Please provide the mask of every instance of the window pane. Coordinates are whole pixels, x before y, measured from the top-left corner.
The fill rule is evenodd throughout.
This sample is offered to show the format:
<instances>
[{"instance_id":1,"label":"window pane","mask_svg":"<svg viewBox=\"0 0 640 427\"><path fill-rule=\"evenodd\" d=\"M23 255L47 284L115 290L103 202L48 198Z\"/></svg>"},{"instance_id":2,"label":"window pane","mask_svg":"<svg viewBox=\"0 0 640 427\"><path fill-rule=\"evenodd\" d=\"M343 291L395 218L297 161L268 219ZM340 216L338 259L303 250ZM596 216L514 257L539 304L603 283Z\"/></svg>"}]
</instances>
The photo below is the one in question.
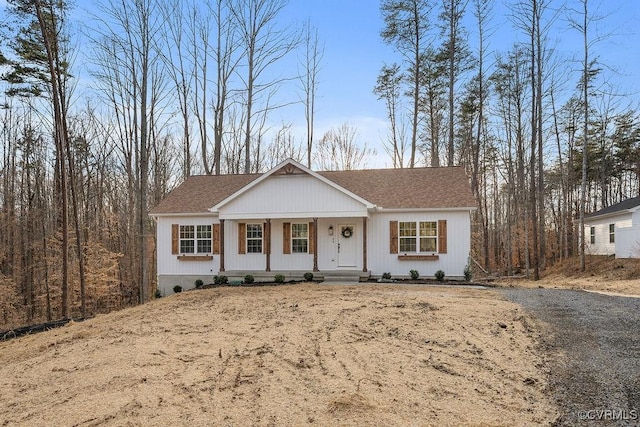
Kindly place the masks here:
<instances>
[{"instance_id":1,"label":"window pane","mask_svg":"<svg viewBox=\"0 0 640 427\"><path fill-rule=\"evenodd\" d=\"M262 253L262 239L247 239L247 252L250 253Z\"/></svg>"},{"instance_id":2,"label":"window pane","mask_svg":"<svg viewBox=\"0 0 640 427\"><path fill-rule=\"evenodd\" d=\"M199 240L197 241L198 253L210 253L211 251L211 241L210 239L207 239L203 240Z\"/></svg>"},{"instance_id":3,"label":"window pane","mask_svg":"<svg viewBox=\"0 0 640 427\"><path fill-rule=\"evenodd\" d=\"M435 221L433 222L420 222L420 236L437 236L437 225Z\"/></svg>"},{"instance_id":4,"label":"window pane","mask_svg":"<svg viewBox=\"0 0 640 427\"><path fill-rule=\"evenodd\" d=\"M306 239L293 239L292 242L292 252L295 253L307 253L308 251L308 240Z\"/></svg>"},{"instance_id":5,"label":"window pane","mask_svg":"<svg viewBox=\"0 0 640 427\"><path fill-rule=\"evenodd\" d=\"M414 222L400 222L399 225L399 234L401 237L416 236L416 223Z\"/></svg>"},{"instance_id":6,"label":"window pane","mask_svg":"<svg viewBox=\"0 0 640 427\"><path fill-rule=\"evenodd\" d=\"M262 237L262 224L247 224L246 227L246 235L248 239L261 239Z\"/></svg>"},{"instance_id":7,"label":"window pane","mask_svg":"<svg viewBox=\"0 0 640 427\"><path fill-rule=\"evenodd\" d=\"M192 225L181 225L180 228L180 237L181 239L186 238L193 238L194 236L194 226Z\"/></svg>"},{"instance_id":8,"label":"window pane","mask_svg":"<svg viewBox=\"0 0 640 427\"><path fill-rule=\"evenodd\" d=\"M197 228L197 238L200 239L211 239L211 225L198 225Z\"/></svg>"},{"instance_id":9,"label":"window pane","mask_svg":"<svg viewBox=\"0 0 640 427\"><path fill-rule=\"evenodd\" d=\"M436 252L436 243L437 239L432 237L428 237L430 238L420 238L420 252Z\"/></svg>"},{"instance_id":10,"label":"window pane","mask_svg":"<svg viewBox=\"0 0 640 427\"><path fill-rule=\"evenodd\" d=\"M180 253L194 253L194 241L192 240L181 240L180 243Z\"/></svg>"},{"instance_id":11,"label":"window pane","mask_svg":"<svg viewBox=\"0 0 640 427\"><path fill-rule=\"evenodd\" d=\"M401 237L399 240L399 248L400 252L416 252L416 239L412 237L412 238Z\"/></svg>"},{"instance_id":12,"label":"window pane","mask_svg":"<svg viewBox=\"0 0 640 427\"><path fill-rule=\"evenodd\" d=\"M304 223L306 224L292 224L292 237L295 238L308 237L308 224Z\"/></svg>"}]
</instances>

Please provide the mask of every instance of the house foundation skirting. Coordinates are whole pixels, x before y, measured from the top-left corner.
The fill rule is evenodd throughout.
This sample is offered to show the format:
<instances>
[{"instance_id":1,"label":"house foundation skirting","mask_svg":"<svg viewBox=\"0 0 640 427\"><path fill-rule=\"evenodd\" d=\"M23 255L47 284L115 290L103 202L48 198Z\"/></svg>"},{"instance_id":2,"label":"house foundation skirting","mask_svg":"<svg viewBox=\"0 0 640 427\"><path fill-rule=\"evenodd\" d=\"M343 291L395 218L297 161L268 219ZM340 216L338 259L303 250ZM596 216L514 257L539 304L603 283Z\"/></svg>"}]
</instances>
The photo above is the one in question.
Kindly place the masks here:
<instances>
[{"instance_id":1,"label":"house foundation skirting","mask_svg":"<svg viewBox=\"0 0 640 427\"><path fill-rule=\"evenodd\" d=\"M238 270L229 270L219 273L227 276L229 280L235 282L242 281L247 274L251 274L256 282L269 282L274 281L275 275L280 274L285 275L285 282L292 281L304 280L304 274L311 271L305 270L273 270L268 272L261 270L254 271ZM364 272L357 269L352 270L318 271L313 272L313 281L337 280L342 279L352 281L367 281L371 275L370 271Z\"/></svg>"}]
</instances>

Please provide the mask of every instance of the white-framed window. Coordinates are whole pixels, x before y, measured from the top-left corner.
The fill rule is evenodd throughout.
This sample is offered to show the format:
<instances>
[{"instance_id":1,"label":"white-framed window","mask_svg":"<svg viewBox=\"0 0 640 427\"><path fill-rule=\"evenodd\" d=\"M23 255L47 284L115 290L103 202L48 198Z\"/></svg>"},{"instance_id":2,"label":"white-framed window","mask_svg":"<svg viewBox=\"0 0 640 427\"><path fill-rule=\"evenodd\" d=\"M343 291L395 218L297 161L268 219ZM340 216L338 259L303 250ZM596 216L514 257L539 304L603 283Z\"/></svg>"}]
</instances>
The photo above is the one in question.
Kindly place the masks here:
<instances>
[{"instance_id":1,"label":"white-framed window","mask_svg":"<svg viewBox=\"0 0 640 427\"><path fill-rule=\"evenodd\" d=\"M595 226L591 226L590 229L590 242L591 244L595 244L596 242L596 228Z\"/></svg>"},{"instance_id":2,"label":"white-framed window","mask_svg":"<svg viewBox=\"0 0 640 427\"><path fill-rule=\"evenodd\" d=\"M246 247L247 253L262 253L263 249L263 224L246 224Z\"/></svg>"},{"instance_id":3,"label":"white-framed window","mask_svg":"<svg viewBox=\"0 0 640 427\"><path fill-rule=\"evenodd\" d=\"M399 252L404 253L412 252L413 253L432 253L437 251L438 228L437 221L406 221L398 223L399 229Z\"/></svg>"},{"instance_id":4,"label":"white-framed window","mask_svg":"<svg viewBox=\"0 0 640 427\"><path fill-rule=\"evenodd\" d=\"M609 224L609 243L615 243L615 224Z\"/></svg>"},{"instance_id":5,"label":"white-framed window","mask_svg":"<svg viewBox=\"0 0 640 427\"><path fill-rule=\"evenodd\" d=\"M184 254L203 253L211 253L212 249L212 225L180 225L179 238L179 251Z\"/></svg>"},{"instance_id":6,"label":"white-framed window","mask_svg":"<svg viewBox=\"0 0 640 427\"><path fill-rule=\"evenodd\" d=\"M291 226L291 245L292 253L308 253L309 243L309 223L292 223Z\"/></svg>"}]
</instances>

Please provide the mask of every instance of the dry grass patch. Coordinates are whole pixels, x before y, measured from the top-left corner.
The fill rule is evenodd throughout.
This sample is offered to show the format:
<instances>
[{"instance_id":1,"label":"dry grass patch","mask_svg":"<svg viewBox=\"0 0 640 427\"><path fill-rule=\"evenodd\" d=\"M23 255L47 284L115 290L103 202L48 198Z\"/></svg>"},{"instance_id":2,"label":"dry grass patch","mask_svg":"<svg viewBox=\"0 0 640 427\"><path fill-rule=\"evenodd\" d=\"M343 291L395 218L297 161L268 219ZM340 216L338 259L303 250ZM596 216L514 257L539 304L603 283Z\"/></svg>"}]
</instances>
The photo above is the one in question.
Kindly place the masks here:
<instances>
[{"instance_id":1,"label":"dry grass patch","mask_svg":"<svg viewBox=\"0 0 640 427\"><path fill-rule=\"evenodd\" d=\"M540 331L520 308L491 291L417 286L326 286L306 285L251 288L224 288L187 292L41 334L0 342L0 425L185 425L194 426L217 425L528 425L549 424L556 416L556 408L545 394L546 384L542 359L535 351Z\"/></svg>"},{"instance_id":2,"label":"dry grass patch","mask_svg":"<svg viewBox=\"0 0 640 427\"><path fill-rule=\"evenodd\" d=\"M499 286L511 286L533 288L543 287L548 288L571 289L593 291L634 296L640 296L640 259L617 259L611 256L598 256L592 255L586 257L584 273L580 269L579 257L575 257L550 267L543 273L543 277L538 281L529 280L524 278L515 278L501 279L495 283Z\"/></svg>"}]
</instances>

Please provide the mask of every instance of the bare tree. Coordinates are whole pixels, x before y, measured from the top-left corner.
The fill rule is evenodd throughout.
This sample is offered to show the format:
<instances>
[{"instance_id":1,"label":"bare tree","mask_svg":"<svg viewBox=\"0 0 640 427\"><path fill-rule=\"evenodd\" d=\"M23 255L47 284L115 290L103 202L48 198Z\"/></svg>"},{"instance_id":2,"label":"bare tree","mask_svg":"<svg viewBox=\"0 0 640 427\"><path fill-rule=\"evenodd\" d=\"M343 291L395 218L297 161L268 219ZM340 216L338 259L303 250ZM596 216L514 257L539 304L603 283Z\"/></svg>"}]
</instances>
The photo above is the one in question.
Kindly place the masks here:
<instances>
[{"instance_id":1,"label":"bare tree","mask_svg":"<svg viewBox=\"0 0 640 427\"><path fill-rule=\"evenodd\" d=\"M399 111L401 102L401 84L402 78L399 65L394 64L391 66L384 65L378 77L377 82L373 92L378 95L378 99L384 100L386 106L387 114L390 124L389 137L388 141L383 141L385 149L392 159L392 164L394 168L404 168L404 157L406 149L406 141L404 137L403 116Z\"/></svg>"},{"instance_id":2,"label":"bare tree","mask_svg":"<svg viewBox=\"0 0 640 427\"><path fill-rule=\"evenodd\" d=\"M132 271L137 271L136 280L139 290L139 302L145 302L150 296L149 258L147 241L149 236L148 199L151 146L157 136L156 129L163 93L164 83L159 41L153 37L160 29L162 22L155 0L137 0L131 3L108 0L100 6L102 13L95 33L93 40L95 46L94 61L98 64L94 73L100 84L100 88L108 99L117 123L119 141L129 184L129 211L132 215L131 230L136 239L133 243L130 260Z\"/></svg>"},{"instance_id":3,"label":"bare tree","mask_svg":"<svg viewBox=\"0 0 640 427\"><path fill-rule=\"evenodd\" d=\"M368 147L366 142L361 146L357 141L357 129L353 127L348 123L345 123L339 127L326 132L318 144L315 157L315 161L319 170L352 170L364 168L366 167L370 158L376 155L375 150Z\"/></svg>"},{"instance_id":4,"label":"bare tree","mask_svg":"<svg viewBox=\"0 0 640 427\"><path fill-rule=\"evenodd\" d=\"M461 73L467 69L470 55L464 36L464 30L461 26L461 22L464 15L468 0L442 0L443 10L440 16L442 34L445 38L445 42L439 56L444 65L448 78L448 131L447 154L447 166L454 166L455 144L455 90Z\"/></svg>"},{"instance_id":5,"label":"bare tree","mask_svg":"<svg viewBox=\"0 0 640 427\"><path fill-rule=\"evenodd\" d=\"M416 154L418 143L421 80L424 52L428 45L430 20L429 16L432 6L432 0L411 0L407 1L395 0L382 0L380 6L385 24L381 34L382 39L389 44L393 45L401 54L406 64L406 73L405 78L408 84L412 102L411 115L411 142L409 167L413 168L416 163Z\"/></svg>"},{"instance_id":6,"label":"bare tree","mask_svg":"<svg viewBox=\"0 0 640 427\"><path fill-rule=\"evenodd\" d=\"M318 78L324 53L324 46L320 44L317 29L313 28L310 22L307 22L304 28L303 39L303 45L304 49L303 56L303 60L301 64L302 70L300 74L300 79L304 95L303 104L305 108L305 116L307 135L307 145L306 149L307 153L307 167L311 167L314 132L315 104L319 82Z\"/></svg>"},{"instance_id":7,"label":"bare tree","mask_svg":"<svg viewBox=\"0 0 640 427\"><path fill-rule=\"evenodd\" d=\"M273 93L287 78L283 77L267 79L266 71L273 65L295 49L299 43L299 36L293 29L279 26L277 19L286 4L286 0L234 0L230 7L231 16L235 20L244 51L244 63L246 71L243 75L244 89L245 120L244 131L244 172L249 174L252 170L251 156L252 152L252 140L260 138L255 135L254 121L257 116L280 105L260 106L261 101L267 101Z\"/></svg>"}]
</instances>

